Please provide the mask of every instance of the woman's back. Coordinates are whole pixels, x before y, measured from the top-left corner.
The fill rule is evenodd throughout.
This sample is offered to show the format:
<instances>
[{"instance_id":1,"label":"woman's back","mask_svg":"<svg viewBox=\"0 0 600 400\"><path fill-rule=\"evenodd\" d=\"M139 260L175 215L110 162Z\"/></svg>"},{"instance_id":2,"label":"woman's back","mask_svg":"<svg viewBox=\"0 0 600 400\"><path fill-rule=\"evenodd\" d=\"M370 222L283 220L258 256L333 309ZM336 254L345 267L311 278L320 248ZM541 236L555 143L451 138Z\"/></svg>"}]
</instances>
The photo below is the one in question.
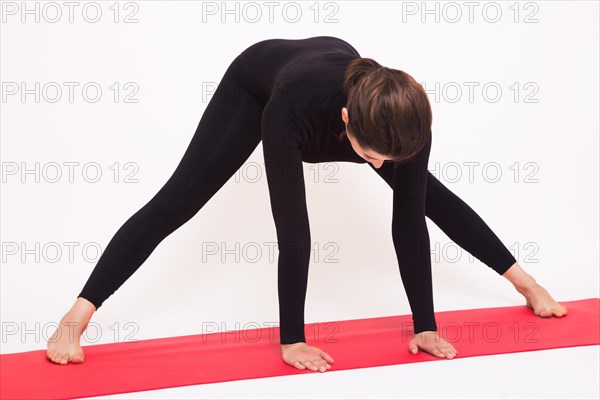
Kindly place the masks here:
<instances>
[{"instance_id":1,"label":"woman's back","mask_svg":"<svg viewBox=\"0 0 600 400\"><path fill-rule=\"evenodd\" d=\"M290 88L304 89L313 82L317 84L329 81L340 81L343 77L344 71L351 60L360 56L356 49L344 40L330 36L318 36L302 39L269 39L258 42L245 49L238 57L241 67L242 85L265 105L275 90Z\"/></svg>"}]
</instances>

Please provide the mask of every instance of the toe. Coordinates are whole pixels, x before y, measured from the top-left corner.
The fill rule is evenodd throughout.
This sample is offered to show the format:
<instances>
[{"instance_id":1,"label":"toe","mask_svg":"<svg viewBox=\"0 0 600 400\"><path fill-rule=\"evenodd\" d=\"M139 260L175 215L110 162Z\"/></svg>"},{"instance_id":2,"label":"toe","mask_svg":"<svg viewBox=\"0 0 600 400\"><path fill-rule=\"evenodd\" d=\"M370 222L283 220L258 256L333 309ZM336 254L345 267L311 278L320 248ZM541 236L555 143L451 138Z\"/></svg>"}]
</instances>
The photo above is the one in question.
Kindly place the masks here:
<instances>
[{"instance_id":1,"label":"toe","mask_svg":"<svg viewBox=\"0 0 600 400\"><path fill-rule=\"evenodd\" d=\"M551 310L544 308L536 313L537 316L544 318L548 318L552 316L553 314L552 310Z\"/></svg>"},{"instance_id":2,"label":"toe","mask_svg":"<svg viewBox=\"0 0 600 400\"><path fill-rule=\"evenodd\" d=\"M568 314L566 313L568 313L566 308L562 306L560 308L560 312L561 316L564 316Z\"/></svg>"},{"instance_id":3,"label":"toe","mask_svg":"<svg viewBox=\"0 0 600 400\"><path fill-rule=\"evenodd\" d=\"M562 317L566 315L567 315L567 313L565 309L559 309L555 311L554 314L557 317Z\"/></svg>"}]
</instances>

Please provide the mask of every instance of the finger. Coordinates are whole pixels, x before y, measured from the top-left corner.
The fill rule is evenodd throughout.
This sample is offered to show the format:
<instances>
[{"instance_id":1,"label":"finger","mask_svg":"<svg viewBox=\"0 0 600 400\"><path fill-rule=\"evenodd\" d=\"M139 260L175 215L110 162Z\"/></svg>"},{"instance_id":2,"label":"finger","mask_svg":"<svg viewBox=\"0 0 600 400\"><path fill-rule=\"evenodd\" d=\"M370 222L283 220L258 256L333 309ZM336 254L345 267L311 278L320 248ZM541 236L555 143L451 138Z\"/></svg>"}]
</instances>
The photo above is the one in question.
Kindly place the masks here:
<instances>
[{"instance_id":1,"label":"finger","mask_svg":"<svg viewBox=\"0 0 600 400\"><path fill-rule=\"evenodd\" d=\"M437 346L440 350L444 351L448 351L453 350L453 346L449 343L447 342L443 342L437 345Z\"/></svg>"},{"instance_id":2,"label":"finger","mask_svg":"<svg viewBox=\"0 0 600 400\"><path fill-rule=\"evenodd\" d=\"M293 366L294 366L299 369L306 369L306 367L298 360L297 360L293 362Z\"/></svg>"},{"instance_id":3,"label":"finger","mask_svg":"<svg viewBox=\"0 0 600 400\"><path fill-rule=\"evenodd\" d=\"M330 366L329 363L322 358L320 358L316 360L312 360L313 364L314 364L323 372L327 371L327 369L331 368L331 364Z\"/></svg>"},{"instance_id":4,"label":"finger","mask_svg":"<svg viewBox=\"0 0 600 400\"><path fill-rule=\"evenodd\" d=\"M334 361L332 357L330 355L323 351L320 351L319 354L322 357L327 361L331 363L334 363Z\"/></svg>"},{"instance_id":5,"label":"finger","mask_svg":"<svg viewBox=\"0 0 600 400\"><path fill-rule=\"evenodd\" d=\"M322 363L321 362L317 360L309 360L311 361L307 361L311 364L310 368L314 371L319 371L322 369L323 371L326 370L325 366L320 364Z\"/></svg>"},{"instance_id":6,"label":"finger","mask_svg":"<svg viewBox=\"0 0 600 400\"><path fill-rule=\"evenodd\" d=\"M453 352L451 346L447 345L440 345L442 346L438 346L438 349L444 353L447 354L445 353Z\"/></svg>"},{"instance_id":7,"label":"finger","mask_svg":"<svg viewBox=\"0 0 600 400\"><path fill-rule=\"evenodd\" d=\"M315 365L318 367L322 367L321 366L325 367L327 364L327 363L323 358L319 357L320 358L311 359L310 361Z\"/></svg>"},{"instance_id":8,"label":"finger","mask_svg":"<svg viewBox=\"0 0 600 400\"><path fill-rule=\"evenodd\" d=\"M418 349L417 346L413 345L411 345L410 347L409 345L409 350L412 354L416 354L418 353Z\"/></svg>"},{"instance_id":9,"label":"finger","mask_svg":"<svg viewBox=\"0 0 600 400\"><path fill-rule=\"evenodd\" d=\"M454 353L450 348L440 348L439 351L444 354L444 357L449 358L453 358L455 354Z\"/></svg>"},{"instance_id":10,"label":"finger","mask_svg":"<svg viewBox=\"0 0 600 400\"><path fill-rule=\"evenodd\" d=\"M455 352L457 352L455 347L451 344L450 343L446 343L445 342L444 347Z\"/></svg>"},{"instance_id":11,"label":"finger","mask_svg":"<svg viewBox=\"0 0 600 400\"><path fill-rule=\"evenodd\" d=\"M318 367L311 362L312 361L307 360L302 363L308 368L314 371L314 370L318 370Z\"/></svg>"},{"instance_id":12,"label":"finger","mask_svg":"<svg viewBox=\"0 0 600 400\"><path fill-rule=\"evenodd\" d=\"M315 365L320 372L325 372L327 369L327 364L324 359L319 359L317 360L312 360L313 365Z\"/></svg>"},{"instance_id":13,"label":"finger","mask_svg":"<svg viewBox=\"0 0 600 400\"><path fill-rule=\"evenodd\" d=\"M445 358L445 354L438 349L439 348L434 348L433 351L434 355L440 357Z\"/></svg>"}]
</instances>

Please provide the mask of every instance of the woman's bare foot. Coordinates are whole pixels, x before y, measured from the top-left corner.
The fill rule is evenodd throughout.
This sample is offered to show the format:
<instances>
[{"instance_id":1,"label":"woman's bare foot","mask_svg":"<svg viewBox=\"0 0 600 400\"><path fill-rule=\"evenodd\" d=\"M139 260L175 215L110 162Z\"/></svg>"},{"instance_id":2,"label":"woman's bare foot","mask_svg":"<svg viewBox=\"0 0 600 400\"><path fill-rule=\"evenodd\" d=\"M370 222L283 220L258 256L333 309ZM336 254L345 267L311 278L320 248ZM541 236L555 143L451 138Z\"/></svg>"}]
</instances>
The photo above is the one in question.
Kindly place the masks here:
<instances>
[{"instance_id":1,"label":"woman's bare foot","mask_svg":"<svg viewBox=\"0 0 600 400\"><path fill-rule=\"evenodd\" d=\"M78 297L75 303L67 313L63 316L56 330L49 340L46 354L48 359L53 362L58 364L77 363L84 363L84 352L80 345L80 338L87 326L95 309L94 305L86 299Z\"/></svg>"},{"instance_id":2,"label":"woman's bare foot","mask_svg":"<svg viewBox=\"0 0 600 400\"><path fill-rule=\"evenodd\" d=\"M536 283L531 287L524 289L520 292L526 299L526 306L533 310L535 315L546 318L554 316L557 317L562 317L568 314L566 307L565 307L558 303L553 299L545 288Z\"/></svg>"},{"instance_id":3,"label":"woman's bare foot","mask_svg":"<svg viewBox=\"0 0 600 400\"><path fill-rule=\"evenodd\" d=\"M334 363L333 359L330 355L315 347L307 345L304 341L291 344L281 344L283 361L299 369L309 369L313 371L317 371L324 372L332 366L328 363Z\"/></svg>"},{"instance_id":4,"label":"woman's bare foot","mask_svg":"<svg viewBox=\"0 0 600 400\"><path fill-rule=\"evenodd\" d=\"M523 295L526 299L526 306L534 311L535 315L546 318L554 316L557 317L563 317L568 313L566 308L554 300L550 295L547 290L537 283L534 278L523 270L516 262L503 274L515 287L517 291Z\"/></svg>"}]
</instances>

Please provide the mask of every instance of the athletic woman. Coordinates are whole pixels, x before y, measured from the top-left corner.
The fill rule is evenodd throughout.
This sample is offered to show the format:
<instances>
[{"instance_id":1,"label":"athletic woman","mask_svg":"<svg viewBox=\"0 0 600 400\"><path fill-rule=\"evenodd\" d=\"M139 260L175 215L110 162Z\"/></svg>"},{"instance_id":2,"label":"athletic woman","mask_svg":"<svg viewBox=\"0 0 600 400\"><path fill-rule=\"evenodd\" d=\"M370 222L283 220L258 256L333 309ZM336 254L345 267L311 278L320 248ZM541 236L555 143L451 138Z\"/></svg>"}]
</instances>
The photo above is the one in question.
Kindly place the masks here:
<instances>
[{"instance_id":1,"label":"athletic woman","mask_svg":"<svg viewBox=\"0 0 600 400\"><path fill-rule=\"evenodd\" d=\"M368 164L393 190L392 236L402 280L411 308L414 332L407 349L415 355L419 349L435 356L453 358L458 351L438 334L433 305L430 246L425 217L433 221L452 240L500 275L508 279L525 298L527 306L539 317L564 316L568 311L519 266L512 254L473 209L448 189L427 170L432 140L432 112L425 90L408 73L382 66L371 58L364 58L347 42L331 36L318 36L304 39L271 39L258 42L245 49L230 64L202 116L189 146L171 177L151 200L125 222L110 241L72 307L61 320L59 327L48 343L47 357L57 364L84 362L84 354L78 341L94 313L142 264L162 240L194 216L243 164L262 140L270 203L278 241L278 285L281 353L284 362L297 368L323 372L330 368L334 358L318 348L307 345L304 333L304 309L311 245L302 162L314 163L336 161ZM76 328L74 341L64 334L73 323Z\"/></svg>"}]
</instances>

